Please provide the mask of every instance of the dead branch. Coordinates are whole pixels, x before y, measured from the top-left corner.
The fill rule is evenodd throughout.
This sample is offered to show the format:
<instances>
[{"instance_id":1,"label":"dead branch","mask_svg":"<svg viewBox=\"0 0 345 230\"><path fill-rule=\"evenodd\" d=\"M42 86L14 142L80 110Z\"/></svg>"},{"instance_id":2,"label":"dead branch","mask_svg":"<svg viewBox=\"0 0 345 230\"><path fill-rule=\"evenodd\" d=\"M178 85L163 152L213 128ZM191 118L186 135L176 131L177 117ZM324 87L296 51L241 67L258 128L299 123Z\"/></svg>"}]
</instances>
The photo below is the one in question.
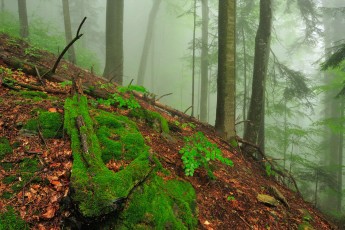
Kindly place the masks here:
<instances>
[{"instance_id":1,"label":"dead branch","mask_svg":"<svg viewBox=\"0 0 345 230\"><path fill-rule=\"evenodd\" d=\"M158 101L162 98L166 96L172 95L174 93L168 93L166 94L165 94L157 98L156 101Z\"/></svg>"},{"instance_id":2,"label":"dead branch","mask_svg":"<svg viewBox=\"0 0 345 230\"><path fill-rule=\"evenodd\" d=\"M55 74L57 68L59 63L60 63L61 60L64 55L73 44L79 39L83 36L83 34L79 34L80 31L82 26L87 18L88 17L84 17L84 18L80 24L75 37L64 49L59 56L55 63L53 67L50 71L51 73ZM44 77L43 75L42 77Z\"/></svg>"}]
</instances>

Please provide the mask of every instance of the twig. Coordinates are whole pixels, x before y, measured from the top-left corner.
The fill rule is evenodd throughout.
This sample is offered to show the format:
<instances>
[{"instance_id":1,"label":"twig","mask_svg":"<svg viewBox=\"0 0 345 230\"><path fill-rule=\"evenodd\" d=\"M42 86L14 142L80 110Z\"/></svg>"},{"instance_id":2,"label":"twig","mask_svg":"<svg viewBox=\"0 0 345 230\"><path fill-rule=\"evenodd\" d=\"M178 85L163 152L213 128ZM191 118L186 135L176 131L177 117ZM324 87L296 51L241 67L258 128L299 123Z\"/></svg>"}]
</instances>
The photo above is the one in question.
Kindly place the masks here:
<instances>
[{"instance_id":1,"label":"twig","mask_svg":"<svg viewBox=\"0 0 345 230\"><path fill-rule=\"evenodd\" d=\"M133 78L128 85L128 87L131 86L134 80Z\"/></svg>"},{"instance_id":2,"label":"twig","mask_svg":"<svg viewBox=\"0 0 345 230\"><path fill-rule=\"evenodd\" d=\"M232 213L234 213L247 225L250 229L254 229L248 222L235 211Z\"/></svg>"},{"instance_id":3,"label":"twig","mask_svg":"<svg viewBox=\"0 0 345 230\"><path fill-rule=\"evenodd\" d=\"M77 31L76 36L64 49L59 56L50 72L54 74L56 71L58 65L64 55L71 46L79 39L83 36L83 34L79 34L80 31L82 26L87 18L88 17L84 17L84 18L79 26L78 30ZM42 77L44 77L43 75Z\"/></svg>"},{"instance_id":4,"label":"twig","mask_svg":"<svg viewBox=\"0 0 345 230\"><path fill-rule=\"evenodd\" d=\"M165 94L156 99L156 101L158 101L162 98L166 96L172 95L174 93L168 93L166 94Z\"/></svg>"},{"instance_id":5,"label":"twig","mask_svg":"<svg viewBox=\"0 0 345 230\"><path fill-rule=\"evenodd\" d=\"M187 108L184 112L184 114L186 114L188 110L192 108L194 106L191 106Z\"/></svg>"},{"instance_id":6,"label":"twig","mask_svg":"<svg viewBox=\"0 0 345 230\"><path fill-rule=\"evenodd\" d=\"M37 74L37 76L39 80L42 85L45 85L44 81L43 81L38 69L37 70L36 64L34 67Z\"/></svg>"}]
</instances>

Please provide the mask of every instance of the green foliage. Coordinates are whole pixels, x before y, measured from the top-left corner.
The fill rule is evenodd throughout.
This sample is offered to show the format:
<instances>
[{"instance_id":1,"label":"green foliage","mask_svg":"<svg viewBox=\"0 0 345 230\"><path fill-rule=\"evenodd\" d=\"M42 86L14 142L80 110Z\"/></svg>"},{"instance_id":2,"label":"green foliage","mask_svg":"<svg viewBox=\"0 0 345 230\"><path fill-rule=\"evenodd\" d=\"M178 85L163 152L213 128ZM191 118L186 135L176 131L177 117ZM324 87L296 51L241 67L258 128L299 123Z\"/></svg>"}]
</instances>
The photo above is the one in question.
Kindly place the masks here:
<instances>
[{"instance_id":1,"label":"green foliage","mask_svg":"<svg viewBox=\"0 0 345 230\"><path fill-rule=\"evenodd\" d=\"M112 105L116 106L120 108L127 108L131 110L134 109L139 108L141 107L132 94L128 99L123 97L119 94L117 93L115 93L111 95L111 98L105 100L103 99L98 99L97 101L101 104L108 106Z\"/></svg>"},{"instance_id":2,"label":"green foliage","mask_svg":"<svg viewBox=\"0 0 345 230\"><path fill-rule=\"evenodd\" d=\"M273 171L271 165L268 163L266 163L265 166L265 170L267 175L269 176L273 175L271 176L275 176L275 172Z\"/></svg>"},{"instance_id":3,"label":"green foliage","mask_svg":"<svg viewBox=\"0 0 345 230\"><path fill-rule=\"evenodd\" d=\"M9 141L6 137L0 137L0 160L1 160L8 154L12 153L12 151L13 151Z\"/></svg>"},{"instance_id":4,"label":"green foliage","mask_svg":"<svg viewBox=\"0 0 345 230\"><path fill-rule=\"evenodd\" d=\"M29 229L27 225L24 220L22 220L18 214L13 208L14 207L7 207L7 211L5 212L0 213L0 230L17 230L19 229L24 230Z\"/></svg>"},{"instance_id":5,"label":"green foliage","mask_svg":"<svg viewBox=\"0 0 345 230\"><path fill-rule=\"evenodd\" d=\"M148 91L145 87L138 85L130 85L128 86L120 86L119 85L118 90L120 93L124 93L128 92L135 91L143 93L148 93Z\"/></svg>"},{"instance_id":6,"label":"green foliage","mask_svg":"<svg viewBox=\"0 0 345 230\"><path fill-rule=\"evenodd\" d=\"M183 162L185 170L185 174L188 176L193 176L195 170L200 166L204 167L207 171L208 175L212 178L215 178L210 168L209 163L210 160L218 160L226 165L233 166L233 162L229 159L223 157L220 149L214 144L208 141L208 140L202 132L198 132L190 137L185 137L185 144L183 148L178 152L183 155L181 158Z\"/></svg>"},{"instance_id":7,"label":"green foliage","mask_svg":"<svg viewBox=\"0 0 345 230\"><path fill-rule=\"evenodd\" d=\"M234 196L231 195L227 197L227 201L235 201L236 200Z\"/></svg>"},{"instance_id":8,"label":"green foliage","mask_svg":"<svg viewBox=\"0 0 345 230\"><path fill-rule=\"evenodd\" d=\"M64 81L59 83L62 87L71 86L72 85L72 81L68 80L66 81Z\"/></svg>"}]
</instances>

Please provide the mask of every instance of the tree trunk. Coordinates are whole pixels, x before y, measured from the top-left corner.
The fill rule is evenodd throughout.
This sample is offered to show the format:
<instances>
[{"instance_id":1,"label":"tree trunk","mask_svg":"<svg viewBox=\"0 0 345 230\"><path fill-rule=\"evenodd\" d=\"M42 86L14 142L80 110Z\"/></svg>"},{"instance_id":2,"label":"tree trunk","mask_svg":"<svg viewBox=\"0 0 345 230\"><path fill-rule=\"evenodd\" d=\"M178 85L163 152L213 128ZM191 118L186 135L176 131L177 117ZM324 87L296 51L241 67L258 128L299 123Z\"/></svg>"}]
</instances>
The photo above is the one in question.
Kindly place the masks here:
<instances>
[{"instance_id":1,"label":"tree trunk","mask_svg":"<svg viewBox=\"0 0 345 230\"><path fill-rule=\"evenodd\" d=\"M66 43L68 44L72 39L71 23L69 5L69 0L62 0L63 8L64 19L65 33ZM75 53L74 46L71 46L68 51L68 60L74 64L76 64L76 57Z\"/></svg>"},{"instance_id":2,"label":"tree trunk","mask_svg":"<svg viewBox=\"0 0 345 230\"><path fill-rule=\"evenodd\" d=\"M153 4L149 17L144 45L143 49L139 68L138 73L138 77L137 84L139 85L143 85L144 83L144 79L146 71L149 51L152 41L154 25L155 19L157 15L161 1L162 0L153 0Z\"/></svg>"},{"instance_id":3,"label":"tree trunk","mask_svg":"<svg viewBox=\"0 0 345 230\"><path fill-rule=\"evenodd\" d=\"M18 10L19 14L20 30L20 36L23 38L27 38L29 35L29 31L28 20L27 13L26 0L18 0Z\"/></svg>"},{"instance_id":4,"label":"tree trunk","mask_svg":"<svg viewBox=\"0 0 345 230\"><path fill-rule=\"evenodd\" d=\"M106 61L105 68L102 76L121 85L122 85L123 81L123 20L124 0L107 0L106 13Z\"/></svg>"},{"instance_id":5,"label":"tree trunk","mask_svg":"<svg viewBox=\"0 0 345 230\"><path fill-rule=\"evenodd\" d=\"M247 119L250 121L245 125L244 135L244 139L252 143L258 144L263 147L264 143L264 129L265 95L265 87L268 64L270 49L271 32L272 22L272 9L271 0L260 0L260 18L259 25L255 40L255 45L254 68L253 72L252 93L248 115ZM250 148L246 148L248 152Z\"/></svg>"},{"instance_id":6,"label":"tree trunk","mask_svg":"<svg viewBox=\"0 0 345 230\"><path fill-rule=\"evenodd\" d=\"M208 33L209 15L208 0L202 0L202 40L201 61L201 88L200 109L200 120L206 122L208 121L208 83L209 85L208 78L208 66L209 68L208 55L209 50L208 47Z\"/></svg>"},{"instance_id":7,"label":"tree trunk","mask_svg":"<svg viewBox=\"0 0 345 230\"><path fill-rule=\"evenodd\" d=\"M343 131L341 130L337 132L326 126L324 140L325 148L324 159L325 165L329 170L329 178L326 185L327 189L323 200L321 203L322 208L329 212L336 212L340 213L342 209L342 176L343 154ZM325 45L326 49L325 52L327 56L332 54L331 46L332 48L336 42L342 39L342 34L338 32L342 30L345 25L342 14L335 10L331 15L324 13L323 20L325 31ZM343 97L336 98L338 91L336 90L329 90L325 93L324 104L324 119L329 120L336 120L341 119L344 115L344 108ZM330 10L342 5L342 1L333 0L332 2L328 1L324 1L324 7L327 8L329 3ZM334 74L330 73L326 73L324 77L324 84L329 85L334 84Z\"/></svg>"},{"instance_id":8,"label":"tree trunk","mask_svg":"<svg viewBox=\"0 0 345 230\"><path fill-rule=\"evenodd\" d=\"M235 86L235 35L236 1L232 0L226 0L222 1L219 1L219 43L218 66L217 93L217 100L216 119L215 128L218 134L219 134L228 141L235 136Z\"/></svg>"}]
</instances>

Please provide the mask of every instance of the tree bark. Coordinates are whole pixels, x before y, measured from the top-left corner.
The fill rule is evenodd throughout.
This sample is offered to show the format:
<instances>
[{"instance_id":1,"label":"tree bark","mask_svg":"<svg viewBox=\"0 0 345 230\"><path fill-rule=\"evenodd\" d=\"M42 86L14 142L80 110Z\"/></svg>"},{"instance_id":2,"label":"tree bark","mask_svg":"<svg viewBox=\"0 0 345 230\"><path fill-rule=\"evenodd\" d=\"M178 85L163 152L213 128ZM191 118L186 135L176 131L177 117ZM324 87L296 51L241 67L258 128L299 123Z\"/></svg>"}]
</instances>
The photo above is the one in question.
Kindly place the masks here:
<instances>
[{"instance_id":1,"label":"tree bark","mask_svg":"<svg viewBox=\"0 0 345 230\"><path fill-rule=\"evenodd\" d=\"M123 81L123 18L124 4L124 0L107 0L106 13L106 61L105 68L102 76L121 85L122 85Z\"/></svg>"},{"instance_id":2,"label":"tree bark","mask_svg":"<svg viewBox=\"0 0 345 230\"><path fill-rule=\"evenodd\" d=\"M200 120L204 122L208 122L208 83L209 85L208 78L208 69L209 65L208 56L209 49L208 48L208 33L209 15L208 0L202 0L202 40L201 61L201 88L200 109Z\"/></svg>"},{"instance_id":3,"label":"tree bark","mask_svg":"<svg viewBox=\"0 0 345 230\"><path fill-rule=\"evenodd\" d=\"M225 140L229 140L236 136L235 127L235 89L236 91L235 82L235 37L236 1L232 0L225 0L223 1L219 1L219 43L218 66L217 93L216 123L215 124L216 132L222 136Z\"/></svg>"},{"instance_id":4,"label":"tree bark","mask_svg":"<svg viewBox=\"0 0 345 230\"><path fill-rule=\"evenodd\" d=\"M145 76L147 65L149 50L152 42L154 26L155 19L157 15L161 1L162 0L153 0L153 4L149 17L144 45L142 53L141 58L140 64L138 72L138 77L137 84L140 85L144 85Z\"/></svg>"},{"instance_id":5,"label":"tree bark","mask_svg":"<svg viewBox=\"0 0 345 230\"><path fill-rule=\"evenodd\" d=\"M324 149L325 149L323 161L325 166L329 169L329 177L327 180L326 186L328 191L324 193L325 195L320 206L328 212L341 212L342 208L342 183L343 179L342 176L343 172L342 168L343 162L343 142L344 134L342 130L338 131L333 130L328 126L326 124L324 135ZM342 39L342 34L338 32L345 26L343 19L342 21L343 15L335 10L332 15L325 13L323 17L323 22L325 30L325 45L326 49L325 52L326 56L332 55L332 48L336 42ZM324 99L324 119L329 120L336 120L344 118L344 99L342 96L337 99L338 90L332 89L325 92ZM324 78L324 85L330 85L334 84L335 75L331 73L326 72ZM332 0L334 1L323 1L324 8L335 9L336 5L342 5L341 1Z\"/></svg>"},{"instance_id":6,"label":"tree bark","mask_svg":"<svg viewBox=\"0 0 345 230\"><path fill-rule=\"evenodd\" d=\"M260 148L264 146L264 130L265 102L265 89L266 79L268 64L270 49L271 32L272 22L272 7L271 0L260 0L260 16L259 27L256 35L255 42L254 71L253 71L252 94L247 119L250 121L246 124L244 132L244 139L252 143L259 144ZM250 151L247 147L246 150Z\"/></svg>"},{"instance_id":7,"label":"tree bark","mask_svg":"<svg viewBox=\"0 0 345 230\"><path fill-rule=\"evenodd\" d=\"M20 36L23 38L27 38L29 35L29 29L27 13L26 0L18 0L18 11L19 15L20 29Z\"/></svg>"},{"instance_id":8,"label":"tree bark","mask_svg":"<svg viewBox=\"0 0 345 230\"><path fill-rule=\"evenodd\" d=\"M63 8L64 22L65 32L66 44L70 44L69 43L72 39L71 20L70 15L69 4L69 0L62 0ZM68 60L74 64L76 64L76 57L75 53L74 46L71 46L68 51Z\"/></svg>"}]
</instances>

